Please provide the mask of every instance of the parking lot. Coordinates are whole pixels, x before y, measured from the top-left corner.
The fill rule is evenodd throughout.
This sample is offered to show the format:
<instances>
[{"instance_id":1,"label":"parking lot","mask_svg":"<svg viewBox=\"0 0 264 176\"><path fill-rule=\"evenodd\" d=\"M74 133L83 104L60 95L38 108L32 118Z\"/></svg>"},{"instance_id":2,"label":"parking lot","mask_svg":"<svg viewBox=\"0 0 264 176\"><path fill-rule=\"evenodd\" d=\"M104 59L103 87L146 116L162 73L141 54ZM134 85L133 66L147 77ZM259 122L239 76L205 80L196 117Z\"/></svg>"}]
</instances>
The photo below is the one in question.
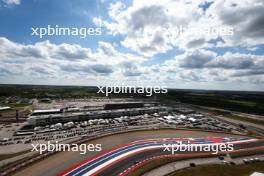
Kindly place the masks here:
<instances>
[{"instance_id":1,"label":"parking lot","mask_svg":"<svg viewBox=\"0 0 264 176\"><path fill-rule=\"evenodd\" d=\"M119 131L123 129L127 129L131 127L150 126L157 126L161 124L154 116L148 115L143 116L133 116L129 117L125 116L112 119L97 119L81 122L69 123L63 124L47 125L43 127L35 127L33 132L22 132L17 135L10 136L10 134L15 133L15 129L9 131L9 137L2 138L0 142L0 153L13 153L25 150L31 148L31 143L45 143L49 141L53 142L58 141L60 142L69 140L75 138L84 138L103 133L110 132Z\"/></svg>"},{"instance_id":2,"label":"parking lot","mask_svg":"<svg viewBox=\"0 0 264 176\"><path fill-rule=\"evenodd\" d=\"M94 118L89 120L61 122L53 124L48 124L40 126L32 126L28 129L20 128L26 126L26 123L16 123L5 125L0 125L1 138L0 139L0 154L14 153L26 150L31 149L31 143L47 143L48 141L53 142L57 141L60 142L67 142L74 139L83 138L99 135L105 133L110 133L130 129L135 129L139 128L144 129L157 129L164 128L193 129L232 133L235 134L246 134L247 131L235 126L216 119L205 113L200 113L188 108L177 108L176 111L170 111L170 107L164 107L167 108L167 113L162 112L150 114L137 115L119 116L112 118L108 117L100 118ZM77 100L77 105L87 105L86 100ZM110 100L96 100L100 104ZM73 105L71 100L65 105ZM88 100L88 104L92 102Z\"/></svg>"},{"instance_id":3,"label":"parking lot","mask_svg":"<svg viewBox=\"0 0 264 176\"><path fill-rule=\"evenodd\" d=\"M211 117L210 116L199 113L193 113L185 115L177 113L173 113L173 114L166 116L160 117L157 119L171 126L176 126L180 128L189 128L194 129L192 128L198 129L209 130L227 132L235 133L240 134L246 134L247 131L242 129L238 127L218 120Z\"/></svg>"}]
</instances>

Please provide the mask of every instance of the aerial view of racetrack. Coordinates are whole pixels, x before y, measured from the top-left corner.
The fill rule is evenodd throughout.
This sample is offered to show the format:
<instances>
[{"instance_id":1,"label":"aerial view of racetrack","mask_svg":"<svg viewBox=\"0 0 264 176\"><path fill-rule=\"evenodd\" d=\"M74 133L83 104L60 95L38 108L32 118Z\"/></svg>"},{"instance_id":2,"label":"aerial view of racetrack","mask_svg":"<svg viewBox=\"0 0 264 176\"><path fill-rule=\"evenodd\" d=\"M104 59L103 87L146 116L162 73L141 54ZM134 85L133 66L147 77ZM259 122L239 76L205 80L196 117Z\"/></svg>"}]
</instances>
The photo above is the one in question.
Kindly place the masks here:
<instances>
[{"instance_id":1,"label":"aerial view of racetrack","mask_svg":"<svg viewBox=\"0 0 264 176\"><path fill-rule=\"evenodd\" d=\"M263 164L264 141L262 133L255 129L262 129L261 124L252 129L246 127L247 122L243 121L245 125L235 121L230 122L219 115L215 115L214 111L199 109L195 106L177 103L172 106L167 104L161 105L159 101L136 99L121 99L117 98L107 99L96 98L89 100L56 100L51 103L35 102L34 107L39 108L49 106L50 110L35 110L29 114L27 121L19 126L15 123L8 127L2 129L4 136L9 134L10 138L6 138L1 141L0 151L7 153L11 157L3 160L1 174L20 176L33 174L39 176L74 176L84 175L89 176L114 176L153 175L153 170L160 170L154 174L158 176L169 174L180 169L188 168L189 165L210 164L234 165L251 163ZM167 169L173 162L178 168ZM78 108L69 107L68 103L78 105ZM175 164L181 160L190 164ZM50 108L62 106L62 110ZM249 171L254 169L253 165L249 165ZM87 108L87 103L96 106ZM13 157L14 149L19 154ZM194 159L199 159L196 164Z\"/></svg>"},{"instance_id":2,"label":"aerial view of racetrack","mask_svg":"<svg viewBox=\"0 0 264 176\"><path fill-rule=\"evenodd\" d=\"M84 0L0 0L0 176L264 176L264 0Z\"/></svg>"}]
</instances>

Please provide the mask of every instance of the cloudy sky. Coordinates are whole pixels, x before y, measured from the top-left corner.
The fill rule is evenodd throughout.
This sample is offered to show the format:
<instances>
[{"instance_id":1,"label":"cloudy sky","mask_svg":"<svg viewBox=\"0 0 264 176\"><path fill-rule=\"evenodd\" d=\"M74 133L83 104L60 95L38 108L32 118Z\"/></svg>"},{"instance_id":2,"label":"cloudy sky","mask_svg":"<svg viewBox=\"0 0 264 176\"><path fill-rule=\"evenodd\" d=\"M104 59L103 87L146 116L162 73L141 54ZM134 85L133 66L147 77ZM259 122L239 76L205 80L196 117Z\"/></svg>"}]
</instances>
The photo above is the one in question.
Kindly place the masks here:
<instances>
[{"instance_id":1,"label":"cloudy sky","mask_svg":"<svg viewBox=\"0 0 264 176\"><path fill-rule=\"evenodd\" d=\"M264 90L264 0L258 0L171 0L118 0L114 1L106 0L51 0L0 0L0 83L68 85L111 85L166 86L171 88L237 90ZM101 28L101 35L89 35L84 38L77 35L46 35L41 38L36 35L32 35L32 28L44 28L48 25L69 28Z\"/></svg>"}]
</instances>

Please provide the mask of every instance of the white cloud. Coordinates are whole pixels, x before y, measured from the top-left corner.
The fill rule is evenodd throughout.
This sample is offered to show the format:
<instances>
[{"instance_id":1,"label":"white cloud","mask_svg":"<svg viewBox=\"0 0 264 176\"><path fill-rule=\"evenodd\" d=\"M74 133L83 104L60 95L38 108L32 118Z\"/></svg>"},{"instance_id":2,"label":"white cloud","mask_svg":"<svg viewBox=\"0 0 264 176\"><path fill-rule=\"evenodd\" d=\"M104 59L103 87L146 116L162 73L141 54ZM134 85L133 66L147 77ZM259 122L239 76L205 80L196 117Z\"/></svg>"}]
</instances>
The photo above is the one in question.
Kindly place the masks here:
<instances>
[{"instance_id":1,"label":"white cloud","mask_svg":"<svg viewBox=\"0 0 264 176\"><path fill-rule=\"evenodd\" d=\"M95 85L104 84L111 84L142 85L164 85L172 87L184 88L208 88L208 87L217 89L221 88L236 89L246 88L253 89L258 89L253 85L258 85L260 89L263 82L264 58L261 56L237 53L227 53L223 55L218 55L214 52L202 49L186 52L162 63L148 66L144 65L145 58L126 53L119 52L112 44L105 42L99 42L97 50L93 51L88 48L82 47L78 45L64 44L53 44L48 41L40 42L30 45L19 44L11 41L5 38L0 38L0 72L0 81L6 83L11 83L16 80L16 83L63 84Z\"/></svg>"},{"instance_id":2,"label":"white cloud","mask_svg":"<svg viewBox=\"0 0 264 176\"><path fill-rule=\"evenodd\" d=\"M7 5L7 6L14 5L19 5L21 2L21 0L3 0L1 1Z\"/></svg>"},{"instance_id":3,"label":"white cloud","mask_svg":"<svg viewBox=\"0 0 264 176\"><path fill-rule=\"evenodd\" d=\"M189 86L197 88L210 89L226 89L230 89L249 90L247 89L261 90L263 87L264 64L264 60L263 56L254 55L250 54L232 53L228 52L223 55L217 55L214 51L200 50L193 51L189 51L177 56L173 59L168 60L164 63L159 65L154 66L159 68L155 70L156 75L160 75L162 80L168 84L176 86L181 86L186 88ZM149 77L154 77L153 72ZM148 68L149 70L152 68Z\"/></svg>"},{"instance_id":4,"label":"white cloud","mask_svg":"<svg viewBox=\"0 0 264 176\"><path fill-rule=\"evenodd\" d=\"M100 41L97 49L94 53L90 48L81 47L80 45L63 43L61 44L54 44L47 41L39 42L32 45L25 45L13 42L5 38L1 37L0 40L0 61L1 65L0 69L2 73L0 76L8 77L13 76L26 78L30 77L32 80L35 76L36 79L45 78L54 78L63 80L68 78L73 80L80 76L89 78L92 76L100 78L100 80L111 78L112 79L119 79L127 77L136 72L135 68L139 68L139 64L143 62L144 58L127 53L121 53L114 48L112 44ZM133 65L133 69L123 65L123 62Z\"/></svg>"},{"instance_id":5,"label":"white cloud","mask_svg":"<svg viewBox=\"0 0 264 176\"><path fill-rule=\"evenodd\" d=\"M230 87L243 89L243 87L257 89L254 84L263 85L264 65L264 60L263 56L252 54L259 50L259 45L264 43L264 10L264 2L259 0L243 0L239 1L225 0L212 0L212 4L206 8L200 7L205 5L206 0L183 0L179 1L171 0L133 0L130 5L120 1L110 4L108 8L108 18L94 17L93 22L97 25L105 27L108 33L118 37L115 43L102 41L98 42L98 46L95 50L75 44L69 44L65 43L55 44L48 41L39 42L30 45L16 43L4 38L0 38L0 77L16 78L23 76L30 81L35 77L48 79L52 82L56 80L63 80L67 85L67 81L75 83L88 80L107 83L122 82L133 84L167 84L173 87L183 86L194 88L226 88ZM203 31L207 29L234 29L234 36L228 36L221 34L210 34L202 33L196 36L191 29L199 29ZM175 56L168 54L170 58L162 58L166 62L155 64L157 54L164 53L177 48L182 53ZM233 52L216 53L218 47L229 46ZM234 53L236 46L241 46L251 54L242 54L239 48ZM18 5L21 1L7 1L11 4ZM187 28L179 34L179 29L182 26ZM127 54L126 49L134 51ZM216 43L209 42L216 39ZM145 61L151 64L146 65Z\"/></svg>"},{"instance_id":6,"label":"white cloud","mask_svg":"<svg viewBox=\"0 0 264 176\"><path fill-rule=\"evenodd\" d=\"M180 48L186 51L209 47L213 45L208 43L211 39L223 38L223 44L218 43L218 47L222 45L229 46L243 45L244 46L252 46L264 43L264 35L263 31L264 17L264 2L257 0L243 0L235 2L231 0L212 0L212 4L205 10L200 7L205 4L206 0L193 1L187 0L178 1L168 0L161 1L159 0L148 0L144 1L138 0L134 0L131 6L126 6L119 1L110 5L109 12L109 16L112 20L104 20L97 18L93 18L96 23L100 22L111 34L115 35L119 34L125 37L121 42L122 45L135 51L147 57L151 57L157 54L166 52L174 48ZM195 34L193 29L200 30L199 35ZM185 30L179 34L180 27L183 27ZM210 29L211 33L205 32Z\"/></svg>"},{"instance_id":7,"label":"white cloud","mask_svg":"<svg viewBox=\"0 0 264 176\"><path fill-rule=\"evenodd\" d=\"M152 1L154 0L144 1L134 0L132 5L126 8L119 2L111 5L109 13L112 20L111 22L102 20L102 24L113 34L120 34L125 36L125 40L121 42L125 47L130 48L145 56L150 57L158 53L164 53L172 48L175 44L175 33L177 30L175 27L182 25L188 25L190 22L195 21L200 18L202 14L202 9L197 8L193 5L198 3L190 3L190 1L172 1L168 0L162 1ZM98 21L99 19L94 18L94 21Z\"/></svg>"},{"instance_id":8,"label":"white cloud","mask_svg":"<svg viewBox=\"0 0 264 176\"><path fill-rule=\"evenodd\" d=\"M259 0L243 0L239 1L223 0L218 0L212 4L208 11L208 15L212 16L212 18L219 24L223 26L230 26L234 28L234 35L229 37L222 37L228 44L232 46L237 45L249 45L264 44L264 12L263 10L264 6L264 2Z\"/></svg>"}]
</instances>

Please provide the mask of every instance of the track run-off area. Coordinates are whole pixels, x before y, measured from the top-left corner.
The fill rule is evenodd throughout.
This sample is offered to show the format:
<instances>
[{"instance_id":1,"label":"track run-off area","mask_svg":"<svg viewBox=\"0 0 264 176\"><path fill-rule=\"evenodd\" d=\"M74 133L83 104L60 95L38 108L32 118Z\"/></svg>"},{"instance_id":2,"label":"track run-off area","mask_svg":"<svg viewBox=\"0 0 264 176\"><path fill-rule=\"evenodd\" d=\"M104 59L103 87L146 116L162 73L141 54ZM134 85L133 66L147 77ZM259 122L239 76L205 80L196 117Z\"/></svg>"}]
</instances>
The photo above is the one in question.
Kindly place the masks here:
<instances>
[{"instance_id":1,"label":"track run-off area","mask_svg":"<svg viewBox=\"0 0 264 176\"><path fill-rule=\"evenodd\" d=\"M173 145L177 142L193 145L197 144L202 145L212 144L216 145L225 144L233 144L234 148L234 152L251 149L256 149L263 148L264 141L262 140L246 138L237 138L215 137L208 137L204 138L168 138L156 139L142 140L129 143L99 154L80 163L58 174L60 176L100 176L109 176L113 175L125 176L130 172L126 169L148 158L160 156L165 156L172 155L175 157L212 155L215 152L209 151L210 152L192 151L179 151L172 154L171 151L164 151L165 146ZM218 152L223 154L226 152ZM134 164L133 161L138 161Z\"/></svg>"}]
</instances>

